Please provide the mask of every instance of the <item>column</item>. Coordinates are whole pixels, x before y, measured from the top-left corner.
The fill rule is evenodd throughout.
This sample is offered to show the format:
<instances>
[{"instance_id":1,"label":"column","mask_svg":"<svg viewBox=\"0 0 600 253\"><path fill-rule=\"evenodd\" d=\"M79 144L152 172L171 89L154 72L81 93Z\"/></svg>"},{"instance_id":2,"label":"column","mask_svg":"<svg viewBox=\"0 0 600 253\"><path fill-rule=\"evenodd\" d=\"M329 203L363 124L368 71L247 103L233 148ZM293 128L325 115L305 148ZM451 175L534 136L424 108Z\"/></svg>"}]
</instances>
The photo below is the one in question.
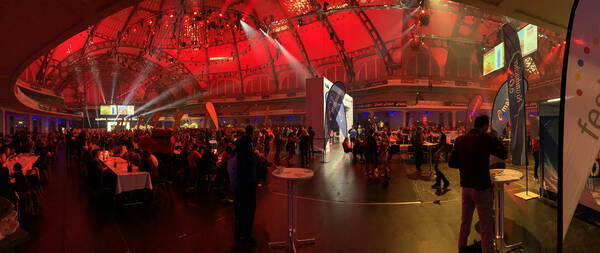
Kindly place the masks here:
<instances>
[{"instance_id":1,"label":"column","mask_svg":"<svg viewBox=\"0 0 600 253\"><path fill-rule=\"evenodd\" d=\"M452 111L452 127L455 128L456 126L456 111Z\"/></svg>"},{"instance_id":2,"label":"column","mask_svg":"<svg viewBox=\"0 0 600 253\"><path fill-rule=\"evenodd\" d=\"M58 124L58 120L56 118L52 118L54 119L54 131L58 131L59 127Z\"/></svg>"},{"instance_id":3,"label":"column","mask_svg":"<svg viewBox=\"0 0 600 253\"><path fill-rule=\"evenodd\" d=\"M33 115L29 114L27 115L28 117L28 132L32 133L33 131L34 126L33 125Z\"/></svg>"},{"instance_id":4,"label":"column","mask_svg":"<svg viewBox=\"0 0 600 253\"><path fill-rule=\"evenodd\" d=\"M5 136L6 134L6 111L3 107L2 109L1 114L2 120L1 118L2 128L2 135Z\"/></svg>"}]
</instances>

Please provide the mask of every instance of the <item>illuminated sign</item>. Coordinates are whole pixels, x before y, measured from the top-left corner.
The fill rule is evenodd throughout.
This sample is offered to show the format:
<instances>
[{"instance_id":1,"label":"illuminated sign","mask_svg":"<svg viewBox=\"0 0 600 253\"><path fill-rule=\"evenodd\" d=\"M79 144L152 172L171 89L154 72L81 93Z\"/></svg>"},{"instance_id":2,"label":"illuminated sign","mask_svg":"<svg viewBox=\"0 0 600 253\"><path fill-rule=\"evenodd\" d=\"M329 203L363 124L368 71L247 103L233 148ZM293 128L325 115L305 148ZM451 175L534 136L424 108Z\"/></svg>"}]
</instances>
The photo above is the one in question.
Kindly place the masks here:
<instances>
[{"instance_id":1,"label":"illuminated sign","mask_svg":"<svg viewBox=\"0 0 600 253\"><path fill-rule=\"evenodd\" d=\"M536 51L538 47L537 42L538 37L537 26L529 24L520 30L518 34L521 50L522 58ZM486 75L505 66L504 57L504 43L502 42L496 46L492 49L486 52L483 57L483 75Z\"/></svg>"},{"instance_id":2,"label":"illuminated sign","mask_svg":"<svg viewBox=\"0 0 600 253\"><path fill-rule=\"evenodd\" d=\"M116 107L118 108L118 114L121 115L133 115L134 113L134 106L130 105L120 105Z\"/></svg>"},{"instance_id":3,"label":"illuminated sign","mask_svg":"<svg viewBox=\"0 0 600 253\"><path fill-rule=\"evenodd\" d=\"M117 106L115 105L101 105L100 108L100 115L116 115L117 113Z\"/></svg>"}]
</instances>

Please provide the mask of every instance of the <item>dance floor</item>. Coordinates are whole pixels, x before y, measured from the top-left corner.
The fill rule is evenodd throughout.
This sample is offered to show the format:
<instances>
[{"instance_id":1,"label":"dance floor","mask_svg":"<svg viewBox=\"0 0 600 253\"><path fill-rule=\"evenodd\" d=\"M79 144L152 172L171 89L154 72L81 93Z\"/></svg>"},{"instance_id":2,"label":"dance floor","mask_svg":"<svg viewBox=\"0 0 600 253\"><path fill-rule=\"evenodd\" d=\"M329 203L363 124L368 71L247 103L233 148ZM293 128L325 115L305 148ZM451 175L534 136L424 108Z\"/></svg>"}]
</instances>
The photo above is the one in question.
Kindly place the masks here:
<instances>
[{"instance_id":1,"label":"dance floor","mask_svg":"<svg viewBox=\"0 0 600 253\"><path fill-rule=\"evenodd\" d=\"M44 194L42 215L28 219L21 225L31 233L31 240L18 252L286 252L281 249L268 249L267 242L285 240L287 219L286 202L286 183L270 176L267 184L258 190L254 235L258 242L258 246L251 248L236 246L233 239L233 205L220 203L213 195L205 190L192 194L182 194L175 185L169 197L163 196L150 205L127 206L114 209L91 201L75 165L69 166L65 154L61 152L50 182ZM316 244L299 247L299 252L456 252L460 215L460 189L458 181L458 171L443 165L442 169L451 180L449 192L441 192L431 189L432 181L415 173L414 165L404 163L395 157L393 164L392 179L386 184L383 179L367 181L361 163L352 164L351 156L338 151L329 155L329 162L313 161L311 167L315 172L315 177L298 185L298 238L315 237ZM507 186L505 198L506 236L508 242L524 241L524 248L514 252L555 252L556 212L553 202L541 199L525 201L513 195L524 190L524 181ZM566 240L565 252L597 252L596 238L600 238L600 228L575 217ZM479 240L479 235L474 228L469 240Z\"/></svg>"}]
</instances>

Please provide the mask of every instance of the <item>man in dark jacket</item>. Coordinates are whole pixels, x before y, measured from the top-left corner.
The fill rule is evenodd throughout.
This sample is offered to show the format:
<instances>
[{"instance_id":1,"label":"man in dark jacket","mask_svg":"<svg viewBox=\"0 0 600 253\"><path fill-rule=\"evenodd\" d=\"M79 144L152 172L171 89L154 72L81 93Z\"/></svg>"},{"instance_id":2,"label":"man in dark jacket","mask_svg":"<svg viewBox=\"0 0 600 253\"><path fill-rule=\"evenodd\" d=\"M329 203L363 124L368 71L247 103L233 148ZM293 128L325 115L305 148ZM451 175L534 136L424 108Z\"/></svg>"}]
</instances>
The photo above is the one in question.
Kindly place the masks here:
<instances>
[{"instance_id":1,"label":"man in dark jacket","mask_svg":"<svg viewBox=\"0 0 600 253\"><path fill-rule=\"evenodd\" d=\"M375 177L375 170L377 167L377 141L375 138L375 133L373 129L370 129L366 140L366 149L364 150L366 159L366 166L367 176L369 179Z\"/></svg>"},{"instance_id":2,"label":"man in dark jacket","mask_svg":"<svg viewBox=\"0 0 600 253\"><path fill-rule=\"evenodd\" d=\"M490 179L489 164L490 154L498 157L502 159L506 159L507 153L504 147L494 134L487 133L489 126L489 118L485 115L475 118L474 127L467 134L457 138L451 160L456 159L460 172L460 185L462 188L462 211L461 224L459 236L459 251L464 250L467 244L468 236L470 232L473 213L475 208L477 208L479 219L480 233L482 238L481 245L484 253L489 253L493 252L493 235L494 225L492 216L493 198L492 184Z\"/></svg>"},{"instance_id":3,"label":"man in dark jacket","mask_svg":"<svg viewBox=\"0 0 600 253\"><path fill-rule=\"evenodd\" d=\"M256 194L257 178L256 167L257 161L252 143L253 127L248 125L244 136L236 141L234 155L237 159L236 174L237 182L235 188L235 225L237 240L244 243L254 244L257 242L251 237L256 205Z\"/></svg>"}]
</instances>

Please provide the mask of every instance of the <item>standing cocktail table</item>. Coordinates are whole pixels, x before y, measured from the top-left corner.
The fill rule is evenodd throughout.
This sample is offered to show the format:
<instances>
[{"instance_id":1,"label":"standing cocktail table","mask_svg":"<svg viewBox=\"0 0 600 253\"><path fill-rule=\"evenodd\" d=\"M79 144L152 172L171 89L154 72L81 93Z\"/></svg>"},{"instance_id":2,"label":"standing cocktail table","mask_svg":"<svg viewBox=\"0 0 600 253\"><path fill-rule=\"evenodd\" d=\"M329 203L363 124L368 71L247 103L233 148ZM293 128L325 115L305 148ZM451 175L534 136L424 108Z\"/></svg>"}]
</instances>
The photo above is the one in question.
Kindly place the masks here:
<instances>
[{"instance_id":1,"label":"standing cocktail table","mask_svg":"<svg viewBox=\"0 0 600 253\"><path fill-rule=\"evenodd\" d=\"M495 217L495 241L496 252L500 252L503 253L520 247L524 244L520 242L510 245L506 245L504 238L504 214L503 210L504 206L504 185L509 183L521 180L523 177L523 173L519 171L510 169L490 169L491 180L494 185Z\"/></svg>"},{"instance_id":2,"label":"standing cocktail table","mask_svg":"<svg viewBox=\"0 0 600 253\"><path fill-rule=\"evenodd\" d=\"M288 189L288 241L276 242L270 242L269 247L282 247L289 246L289 248L292 252L296 252L296 241L299 245L316 243L314 238L300 240L296 240L296 187L296 183L313 177L314 172L310 170L302 168L281 168L273 171L272 174L275 178L287 181Z\"/></svg>"}]
</instances>

